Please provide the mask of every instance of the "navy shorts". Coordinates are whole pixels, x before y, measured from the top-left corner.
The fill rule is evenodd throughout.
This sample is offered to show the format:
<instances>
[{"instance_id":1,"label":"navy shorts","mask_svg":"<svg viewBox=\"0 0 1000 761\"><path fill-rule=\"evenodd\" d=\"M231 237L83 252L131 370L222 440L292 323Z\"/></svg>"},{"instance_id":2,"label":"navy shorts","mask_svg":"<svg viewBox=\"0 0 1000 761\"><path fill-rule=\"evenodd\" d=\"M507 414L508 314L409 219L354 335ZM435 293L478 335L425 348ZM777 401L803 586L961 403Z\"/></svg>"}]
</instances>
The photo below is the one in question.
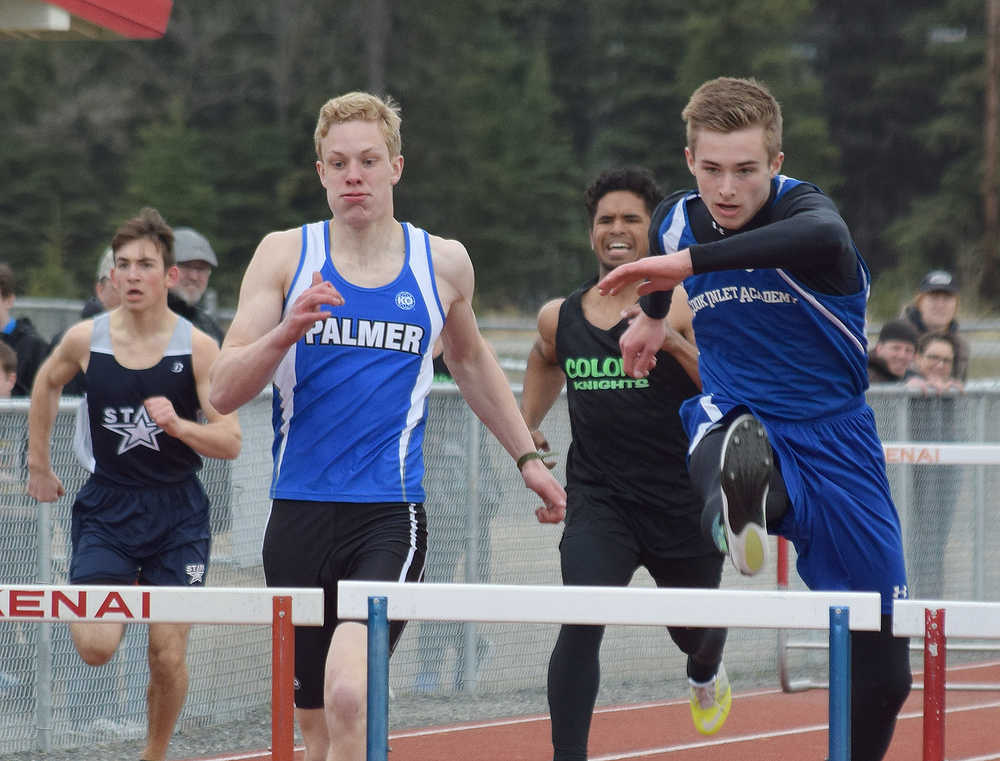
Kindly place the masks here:
<instances>
[{"instance_id":1,"label":"navy shorts","mask_svg":"<svg viewBox=\"0 0 1000 761\"><path fill-rule=\"evenodd\" d=\"M72 508L70 584L137 583L160 586L200 586L204 584L210 551L209 502L198 479L193 477L177 484L141 487L124 487L92 476L80 490Z\"/></svg>"},{"instance_id":2,"label":"navy shorts","mask_svg":"<svg viewBox=\"0 0 1000 761\"><path fill-rule=\"evenodd\" d=\"M427 544L426 521L423 505L419 503L349 503L284 500L273 501L264 539L263 562L267 586L288 587L322 587L324 591L324 625L320 627L295 627L295 706L308 709L322 707L326 657L337 623L337 583L343 579L385 581L419 581L422 577ZM402 620L390 622L390 649L394 647L406 624Z\"/></svg>"}]
</instances>

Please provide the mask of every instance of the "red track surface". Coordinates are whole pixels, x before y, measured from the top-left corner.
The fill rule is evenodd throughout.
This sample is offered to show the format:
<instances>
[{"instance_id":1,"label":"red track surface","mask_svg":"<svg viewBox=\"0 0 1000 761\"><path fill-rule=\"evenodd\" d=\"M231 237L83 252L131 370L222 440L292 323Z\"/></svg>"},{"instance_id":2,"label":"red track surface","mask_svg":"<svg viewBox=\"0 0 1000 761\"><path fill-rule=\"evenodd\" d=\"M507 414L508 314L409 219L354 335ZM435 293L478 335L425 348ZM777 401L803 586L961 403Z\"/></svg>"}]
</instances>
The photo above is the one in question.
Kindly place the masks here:
<instances>
[{"instance_id":1,"label":"red track surface","mask_svg":"<svg viewBox=\"0 0 1000 761\"><path fill-rule=\"evenodd\" d=\"M590 761L616 761L635 758L644 761L824 761L827 749L828 694L824 689L786 695L775 689L734 695L732 711L722 731L708 738L699 734L692 728L686 700L599 709L593 719L590 738ZM548 718L536 716L393 732L390 737L389 761L543 761L551 758ZM949 690L946 697L945 756L948 761L1000 761L1000 691L977 692ZM914 690L901 713L887 761L920 761L922 757L922 691ZM948 682L1000 683L1000 664L949 669ZM246 761L270 761L269 753L212 757Z\"/></svg>"}]
</instances>

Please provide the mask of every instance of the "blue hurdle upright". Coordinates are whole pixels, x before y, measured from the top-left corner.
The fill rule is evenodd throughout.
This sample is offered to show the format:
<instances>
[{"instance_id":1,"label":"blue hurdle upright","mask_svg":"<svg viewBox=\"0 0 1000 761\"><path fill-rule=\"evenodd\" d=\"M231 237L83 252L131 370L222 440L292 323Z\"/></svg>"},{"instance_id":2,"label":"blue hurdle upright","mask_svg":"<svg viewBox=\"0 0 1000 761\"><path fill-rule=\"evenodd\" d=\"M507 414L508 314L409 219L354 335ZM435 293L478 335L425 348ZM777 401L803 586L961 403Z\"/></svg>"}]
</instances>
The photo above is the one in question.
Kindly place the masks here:
<instances>
[{"instance_id":1,"label":"blue hurdle upright","mask_svg":"<svg viewBox=\"0 0 1000 761\"><path fill-rule=\"evenodd\" d=\"M829 761L850 761L850 630L879 631L881 624L881 602L879 593L721 590L654 588L531 586L467 584L416 584L383 582L341 581L338 588L338 614L341 619L368 620L368 718L367 761L388 761L388 624L389 620L471 621L487 623L608 624L830 630Z\"/></svg>"}]
</instances>

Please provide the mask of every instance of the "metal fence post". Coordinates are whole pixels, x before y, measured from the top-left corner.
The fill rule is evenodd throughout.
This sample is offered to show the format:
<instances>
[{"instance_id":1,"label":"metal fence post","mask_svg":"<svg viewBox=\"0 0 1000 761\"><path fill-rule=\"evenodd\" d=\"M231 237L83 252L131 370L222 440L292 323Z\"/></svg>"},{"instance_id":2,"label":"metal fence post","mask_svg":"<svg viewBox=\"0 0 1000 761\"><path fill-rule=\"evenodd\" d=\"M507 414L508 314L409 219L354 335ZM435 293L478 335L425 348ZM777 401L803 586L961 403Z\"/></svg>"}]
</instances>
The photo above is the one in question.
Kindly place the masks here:
<instances>
[{"instance_id":1,"label":"metal fence post","mask_svg":"<svg viewBox=\"0 0 1000 761\"><path fill-rule=\"evenodd\" d=\"M38 624L36 690L36 729L39 748L43 751L50 751L52 746L53 711L53 682L52 623ZM51 503L41 502L37 504L37 528L36 537L37 559L37 575L39 583L52 584L52 528Z\"/></svg>"},{"instance_id":2,"label":"metal fence post","mask_svg":"<svg viewBox=\"0 0 1000 761\"><path fill-rule=\"evenodd\" d=\"M465 416L465 430L467 471L466 528L465 579L466 583L480 583L479 568L481 525L481 488L480 421L468 405L463 405ZM475 690L478 682L478 672L476 658L479 636L477 625L472 622L464 622L463 627L463 640L462 645L464 653L462 675L464 690Z\"/></svg>"}]
</instances>

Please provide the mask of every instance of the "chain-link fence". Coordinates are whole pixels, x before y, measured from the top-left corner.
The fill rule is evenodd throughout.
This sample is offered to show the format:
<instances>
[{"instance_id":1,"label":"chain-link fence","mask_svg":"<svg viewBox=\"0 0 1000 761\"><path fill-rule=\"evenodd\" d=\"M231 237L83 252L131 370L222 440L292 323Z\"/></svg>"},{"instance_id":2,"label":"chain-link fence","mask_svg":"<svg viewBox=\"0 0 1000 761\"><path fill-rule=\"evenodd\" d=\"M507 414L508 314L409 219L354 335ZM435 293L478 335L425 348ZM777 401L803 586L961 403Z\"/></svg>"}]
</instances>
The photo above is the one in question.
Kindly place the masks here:
<instances>
[{"instance_id":1,"label":"chain-link fence","mask_svg":"<svg viewBox=\"0 0 1000 761\"><path fill-rule=\"evenodd\" d=\"M430 581L477 581L524 584L560 584L558 545L561 528L535 522L536 497L526 490L509 456L485 430L453 387L435 386L430 397L425 447L430 549L425 577ZM91 744L116 737L141 738L145 732L146 628L132 625L116 658L101 668L86 667L74 652L65 624L14 624L0 621L0 753ZM996 559L1000 533L992 518L1000 466L889 466L890 478L902 517L915 590L923 598L937 589L949 599L997 599L1000 591ZM534 706L544 691L547 662L557 632L554 626L415 623L408 627L391 661L391 687L396 697L421 695L436 700L531 693ZM62 401L53 439L53 462L68 495L52 505L38 505L24 494L27 402L15 400L0 402L0 583L66 583L70 505L86 474L72 454L74 402ZM212 503L213 547L207 583L214 586L263 586L260 547L269 506L271 422L270 398L266 393L240 410L244 446L234 462L207 461L201 475ZM179 726L201 726L238 719L270 701L270 631L264 627L200 626L193 628L189 650L191 685ZM873 389L869 394L884 440L1000 441L1000 386L942 398L922 398L894 389ZM602 690L617 685L648 686L649 697L680 693L685 683L684 658L662 630L637 627L608 627L602 657ZM731 631L726 652L727 667L736 685L774 684L777 665L776 633L765 630ZM564 396L548 416L543 427L554 450L566 453L570 435ZM722 585L728 588L774 588L771 572L746 580L727 565ZM634 584L652 585L647 573L640 570Z\"/></svg>"}]
</instances>

